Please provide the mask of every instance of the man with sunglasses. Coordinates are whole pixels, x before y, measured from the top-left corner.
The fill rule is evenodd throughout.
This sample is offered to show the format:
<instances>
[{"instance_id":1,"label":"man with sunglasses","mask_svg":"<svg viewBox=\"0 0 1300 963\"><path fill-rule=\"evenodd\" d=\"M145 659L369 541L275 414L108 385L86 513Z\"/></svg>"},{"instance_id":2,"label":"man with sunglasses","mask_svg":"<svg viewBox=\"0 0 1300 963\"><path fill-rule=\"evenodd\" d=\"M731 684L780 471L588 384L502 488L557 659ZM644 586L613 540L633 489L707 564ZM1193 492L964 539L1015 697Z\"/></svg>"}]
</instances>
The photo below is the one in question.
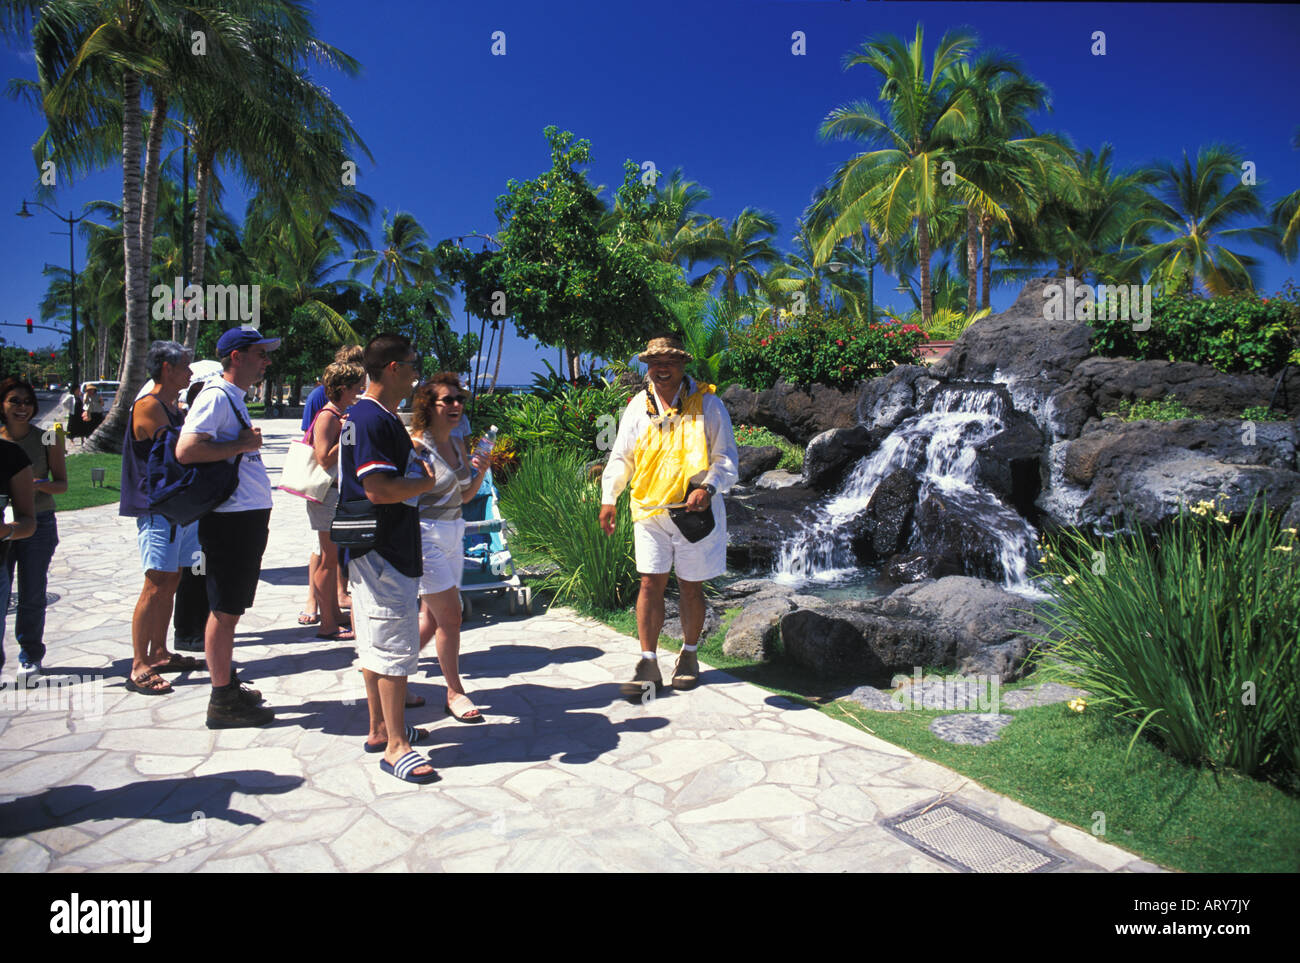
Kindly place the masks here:
<instances>
[{"instance_id":1,"label":"man with sunglasses","mask_svg":"<svg viewBox=\"0 0 1300 963\"><path fill-rule=\"evenodd\" d=\"M353 602L353 627L366 688L370 720L366 751L382 753L381 770L405 781L422 785L439 779L427 759L410 747L429 738L429 732L406 726L404 712L408 676L417 672L419 650L418 583L423 570L417 499L435 488L435 478L416 455L406 428L395 412L419 378L419 359L405 336L381 333L366 346L363 363L370 381L365 392L350 409L340 439L340 505L368 502L376 508L379 529L372 548L342 548Z\"/></svg>"}]
</instances>

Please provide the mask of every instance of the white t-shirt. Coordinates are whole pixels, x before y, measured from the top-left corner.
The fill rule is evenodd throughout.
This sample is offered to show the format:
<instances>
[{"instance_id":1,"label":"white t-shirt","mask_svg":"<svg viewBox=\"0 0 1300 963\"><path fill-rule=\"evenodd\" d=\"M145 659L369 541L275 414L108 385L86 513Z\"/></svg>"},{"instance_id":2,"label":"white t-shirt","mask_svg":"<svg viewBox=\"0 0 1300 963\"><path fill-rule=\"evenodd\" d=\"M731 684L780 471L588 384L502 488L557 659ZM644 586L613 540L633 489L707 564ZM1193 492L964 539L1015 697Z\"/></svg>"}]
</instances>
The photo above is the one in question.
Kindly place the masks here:
<instances>
[{"instance_id":1,"label":"white t-shirt","mask_svg":"<svg viewBox=\"0 0 1300 963\"><path fill-rule=\"evenodd\" d=\"M214 442L227 442L236 440L243 428L235 413L236 408L245 423L251 423L244 402L244 390L222 378L211 382L224 390L218 392L208 385L196 398L185 419L181 434L205 434ZM232 497L216 508L215 512L233 512L272 508L272 493L268 475L259 452L245 452L240 462L238 487Z\"/></svg>"}]
</instances>

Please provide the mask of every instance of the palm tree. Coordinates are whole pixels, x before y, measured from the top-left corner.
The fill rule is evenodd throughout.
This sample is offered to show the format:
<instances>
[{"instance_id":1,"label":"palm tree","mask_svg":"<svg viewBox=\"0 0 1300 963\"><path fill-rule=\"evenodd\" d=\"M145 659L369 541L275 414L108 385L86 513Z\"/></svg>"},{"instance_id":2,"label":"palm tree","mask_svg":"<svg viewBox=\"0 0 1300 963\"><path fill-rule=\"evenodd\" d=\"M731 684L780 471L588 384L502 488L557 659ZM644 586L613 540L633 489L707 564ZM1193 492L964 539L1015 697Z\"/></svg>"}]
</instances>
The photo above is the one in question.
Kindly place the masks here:
<instances>
[{"instance_id":1,"label":"palm tree","mask_svg":"<svg viewBox=\"0 0 1300 963\"><path fill-rule=\"evenodd\" d=\"M310 81L304 72L309 59L355 76L361 67L353 58L313 37L309 20L295 10L291 16L262 25L250 36L239 71L240 83L195 85L184 97L186 113L191 118L196 166L196 194L190 282L203 285L208 195L219 196L218 163L238 169L249 186L267 194L306 193L315 197L318 210L344 210L368 220L374 208L368 197L342 185L343 163L358 154L372 157L343 112L332 102L328 90ZM192 348L196 340L198 320L191 320L184 340ZM360 245L360 228L345 232Z\"/></svg>"},{"instance_id":2,"label":"palm tree","mask_svg":"<svg viewBox=\"0 0 1300 963\"><path fill-rule=\"evenodd\" d=\"M1071 276L1084 280L1139 282L1142 278L1135 258L1149 238L1138 222L1149 199L1146 188L1158 178L1154 172L1142 169L1120 173L1112 171L1113 146L1105 143L1095 155L1091 149L1073 155L1072 169L1055 183L1050 183L1045 197L1036 214L1018 211L1012 216L1011 228L1003 237L1009 243L995 252L993 258L1005 265L996 273L1003 282L1021 281L1042 274L1043 265L1050 265L1058 276Z\"/></svg>"},{"instance_id":3,"label":"palm tree","mask_svg":"<svg viewBox=\"0 0 1300 963\"><path fill-rule=\"evenodd\" d=\"M1282 198L1274 204L1272 213L1273 225L1279 236L1279 246L1287 260L1294 260L1297 255L1297 249L1300 245L1300 188ZM1293 148L1300 150L1300 127L1297 127L1291 141Z\"/></svg>"},{"instance_id":4,"label":"palm tree","mask_svg":"<svg viewBox=\"0 0 1300 963\"><path fill-rule=\"evenodd\" d=\"M834 244L869 223L882 243L896 242L916 224L923 316L928 319L931 309L930 296L931 218L955 200L977 204L1001 221L1008 217L996 200L963 175L951 146L962 141L975 126L977 109L966 78L957 69L977 39L967 30L951 30L941 38L927 77L923 54L923 27L918 23L914 40L910 45L893 36L863 43L859 53L845 57L845 70L863 64L881 75L880 99L887 105L885 119L865 100L835 108L822 123L819 134L826 139L855 139L881 147L843 163L832 180L841 214L828 229L816 253L818 261L828 259Z\"/></svg>"},{"instance_id":5,"label":"palm tree","mask_svg":"<svg viewBox=\"0 0 1300 963\"><path fill-rule=\"evenodd\" d=\"M1241 161L1238 153L1220 144L1202 148L1193 163L1185 150L1181 165L1166 162L1157 167L1159 195L1149 200L1146 215L1135 224L1135 229L1170 235L1170 239L1148 245L1141 255L1141 263L1169 289L1191 291L1199 280L1212 295L1223 295L1235 291L1253 291L1261 267L1258 259L1214 243L1218 240L1242 239L1268 246L1275 245L1275 235L1271 227L1230 228L1226 226L1243 217L1264 218L1267 210L1255 191L1240 182Z\"/></svg>"},{"instance_id":6,"label":"palm tree","mask_svg":"<svg viewBox=\"0 0 1300 963\"><path fill-rule=\"evenodd\" d=\"M699 258L703 227L711 220L697 209L711 197L711 192L694 181L686 180L681 168L675 168L666 180L661 179L655 186L654 215L644 222L644 233L652 260L684 266Z\"/></svg>"},{"instance_id":7,"label":"palm tree","mask_svg":"<svg viewBox=\"0 0 1300 963\"><path fill-rule=\"evenodd\" d=\"M954 76L969 87L975 106L973 125L955 145L955 163L967 179L1022 220L1031 220L1050 191L1073 198L1076 194L1070 146L1057 134L1037 135L1026 116L1031 113L1051 108L1046 86L1026 76L1015 59L998 55L984 55L972 66L962 61L954 67ZM984 288L982 306L989 307L991 271L989 246L995 215L982 201L966 203L966 255L967 303L972 311L979 302L979 274L982 266ZM1011 233L1013 221L1001 219Z\"/></svg>"},{"instance_id":8,"label":"palm tree","mask_svg":"<svg viewBox=\"0 0 1300 963\"><path fill-rule=\"evenodd\" d=\"M717 262L714 266L692 281L691 285L709 289L721 278L724 297L734 301L740 292L739 288L742 281L748 293L760 287L765 267L780 261L781 257L771 240L778 228L774 216L747 206L729 225L715 218L702 229L693 260Z\"/></svg>"},{"instance_id":9,"label":"palm tree","mask_svg":"<svg viewBox=\"0 0 1300 963\"><path fill-rule=\"evenodd\" d=\"M400 212L391 220L386 209L382 216L383 247L379 249L364 249L356 251L348 277L355 278L369 269L373 271L369 287L377 291L381 280L385 287L397 284L399 288L421 283L428 277L433 265L430 256L427 233L412 214Z\"/></svg>"}]
</instances>

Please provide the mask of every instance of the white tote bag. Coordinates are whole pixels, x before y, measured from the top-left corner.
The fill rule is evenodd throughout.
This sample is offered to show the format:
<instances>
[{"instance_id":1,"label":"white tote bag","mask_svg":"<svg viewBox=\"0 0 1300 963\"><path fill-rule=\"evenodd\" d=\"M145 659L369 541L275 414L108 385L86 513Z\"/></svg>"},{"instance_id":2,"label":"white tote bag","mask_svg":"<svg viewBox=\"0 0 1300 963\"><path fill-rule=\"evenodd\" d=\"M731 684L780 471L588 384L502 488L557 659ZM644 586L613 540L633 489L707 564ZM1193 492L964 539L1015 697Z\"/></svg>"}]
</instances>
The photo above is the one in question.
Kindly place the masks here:
<instances>
[{"instance_id":1,"label":"white tote bag","mask_svg":"<svg viewBox=\"0 0 1300 963\"><path fill-rule=\"evenodd\" d=\"M313 446L305 441L314 426L315 419L303 439L290 442L281 476L280 489L312 502L324 504L337 475L337 465L333 472L322 467L316 459Z\"/></svg>"}]
</instances>

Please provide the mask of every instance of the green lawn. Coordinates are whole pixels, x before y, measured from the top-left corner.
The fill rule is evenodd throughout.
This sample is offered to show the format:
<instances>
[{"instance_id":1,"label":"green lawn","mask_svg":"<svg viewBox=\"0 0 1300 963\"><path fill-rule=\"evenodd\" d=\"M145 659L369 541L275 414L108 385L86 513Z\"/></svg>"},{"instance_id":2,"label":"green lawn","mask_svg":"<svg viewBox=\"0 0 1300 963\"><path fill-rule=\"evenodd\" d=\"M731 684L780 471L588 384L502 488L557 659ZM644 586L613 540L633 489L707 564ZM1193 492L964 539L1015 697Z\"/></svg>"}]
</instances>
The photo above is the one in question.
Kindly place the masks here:
<instances>
[{"instance_id":1,"label":"green lawn","mask_svg":"<svg viewBox=\"0 0 1300 963\"><path fill-rule=\"evenodd\" d=\"M55 496L56 511L69 511L98 505L118 503L120 496L121 456L113 454L92 454L70 453L67 457L68 481L68 492ZM103 487L91 487L91 468L105 468Z\"/></svg>"},{"instance_id":2,"label":"green lawn","mask_svg":"<svg viewBox=\"0 0 1300 963\"><path fill-rule=\"evenodd\" d=\"M926 727L943 710L915 710L893 713L869 711L850 701L828 697L826 681L779 659L764 666L727 657L721 651L728 623L740 609L734 609L700 648L701 660L745 680L809 706L967 776L994 791L1007 795L1061 822L1092 832L1104 813L1105 839L1165 867L1191 872L1300 872L1300 800L1272 784L1231 773L1218 773L1181 763L1140 739L1126 761L1130 733L1096 712L1073 713L1063 704L1016 710L1016 721L1004 729L999 740L984 746L957 746L938 739ZM635 637L635 617L629 612L586 612L622 632ZM664 639L664 648L677 650L679 641ZM1032 682L1004 687L1003 692Z\"/></svg>"}]
</instances>

